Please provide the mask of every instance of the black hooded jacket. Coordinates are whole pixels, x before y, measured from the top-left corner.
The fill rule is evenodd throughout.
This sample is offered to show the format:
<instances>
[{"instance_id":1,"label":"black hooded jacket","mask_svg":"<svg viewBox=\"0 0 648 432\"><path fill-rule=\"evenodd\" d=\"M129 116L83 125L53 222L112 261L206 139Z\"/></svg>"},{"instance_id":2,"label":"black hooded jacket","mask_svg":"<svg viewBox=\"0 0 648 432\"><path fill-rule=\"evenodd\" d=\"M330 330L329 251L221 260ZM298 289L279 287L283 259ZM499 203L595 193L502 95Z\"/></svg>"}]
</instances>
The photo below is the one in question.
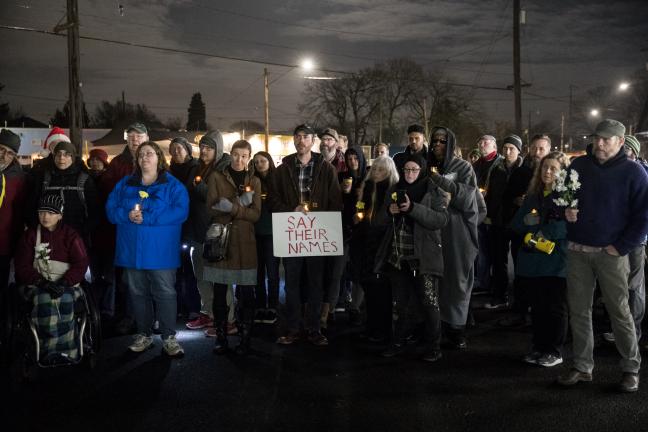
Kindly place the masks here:
<instances>
[{"instance_id":1,"label":"black hooded jacket","mask_svg":"<svg viewBox=\"0 0 648 432\"><path fill-rule=\"evenodd\" d=\"M355 147L349 147L345 153L345 162L348 155L353 154L357 156L359 164L358 170L354 173L349 170L347 162L347 171L338 173L338 181L342 186L345 179L351 178L352 182L351 193L342 193L343 208L342 215L343 232L345 240L350 238L351 232L354 224L353 219L356 212L356 204L358 200L358 195L363 181L366 175L366 160L361 148ZM342 191L345 188L341 187Z\"/></svg>"}]
</instances>

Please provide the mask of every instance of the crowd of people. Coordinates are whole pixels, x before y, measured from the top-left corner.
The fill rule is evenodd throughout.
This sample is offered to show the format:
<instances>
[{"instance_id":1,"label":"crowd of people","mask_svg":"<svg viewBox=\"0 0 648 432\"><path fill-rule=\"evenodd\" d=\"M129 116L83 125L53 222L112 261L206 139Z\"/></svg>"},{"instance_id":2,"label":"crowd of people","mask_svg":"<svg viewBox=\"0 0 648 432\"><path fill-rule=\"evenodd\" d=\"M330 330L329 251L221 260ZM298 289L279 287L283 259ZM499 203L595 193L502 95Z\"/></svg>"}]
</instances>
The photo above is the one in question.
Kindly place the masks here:
<instances>
[{"instance_id":1,"label":"crowd of people","mask_svg":"<svg viewBox=\"0 0 648 432\"><path fill-rule=\"evenodd\" d=\"M278 167L266 151L253 154L250 142L239 140L225 153L222 133L214 129L200 138L198 159L186 138L174 138L169 145L170 166L160 146L149 139L146 126L138 122L127 127L127 146L109 162L105 150L93 149L85 162L62 130L54 127L45 141L50 153L25 174L16 160L21 138L5 128L0 133L0 289L7 290L12 260L17 286L29 286L56 299L84 281L89 266L92 286L103 319L119 331L136 335L128 349L140 353L154 346L154 334L161 334L165 354L174 357L185 354L175 335L179 312L187 328L215 338L214 354L228 353L231 336L238 333L237 354L250 351L254 323L276 324L279 309L281 264L285 282L285 301L277 344L290 345L303 340L319 347L329 345L327 330L341 307L347 311L350 325L364 325L367 340L384 344L383 357L399 356L416 342L422 347L422 359L432 363L442 358L442 349L466 349L466 326L472 322L473 292L490 294L486 309L511 309L500 325L520 325L531 317L531 350L520 358L530 364L551 368L562 363L571 328L571 367L556 380L564 386L592 380L594 339L591 314L596 291L600 293L612 326L604 336L615 343L621 357L621 391L635 392L639 385L641 323L645 307L644 263L648 218L648 166L640 157L640 142L616 120L600 121L585 154L571 161L567 155L553 150L548 135L533 136L524 155L522 138L512 134L502 139L500 148L494 135L483 135L464 161L452 129L435 126L427 136L424 126L414 124L407 128L408 147L391 158L389 145L377 144L370 165L360 146L349 146L344 137L330 127L319 133L305 123L294 128L293 139L296 152L283 158ZM341 212L344 246L342 255L277 258L273 253L272 212ZM320 153L312 151L318 139Z\"/></svg>"}]
</instances>

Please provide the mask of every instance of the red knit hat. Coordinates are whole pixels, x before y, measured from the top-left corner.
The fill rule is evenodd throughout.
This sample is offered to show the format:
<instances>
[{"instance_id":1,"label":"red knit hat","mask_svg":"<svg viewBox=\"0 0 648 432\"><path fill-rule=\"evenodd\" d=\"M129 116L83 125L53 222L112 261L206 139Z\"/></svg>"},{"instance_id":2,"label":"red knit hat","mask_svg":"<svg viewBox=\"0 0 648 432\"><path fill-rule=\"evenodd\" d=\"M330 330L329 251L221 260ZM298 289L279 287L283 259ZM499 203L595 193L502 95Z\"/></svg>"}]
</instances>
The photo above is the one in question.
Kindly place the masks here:
<instances>
[{"instance_id":1,"label":"red knit hat","mask_svg":"<svg viewBox=\"0 0 648 432\"><path fill-rule=\"evenodd\" d=\"M71 142L69 138L65 133L64 130L58 127L53 127L43 143L43 148L45 149L52 150L51 147L54 144L63 141L67 142Z\"/></svg>"},{"instance_id":2,"label":"red knit hat","mask_svg":"<svg viewBox=\"0 0 648 432\"><path fill-rule=\"evenodd\" d=\"M92 157L93 159L93 157L98 159L103 163L106 168L108 164L108 155L106 151L102 149L94 149L89 152L88 163Z\"/></svg>"}]
</instances>

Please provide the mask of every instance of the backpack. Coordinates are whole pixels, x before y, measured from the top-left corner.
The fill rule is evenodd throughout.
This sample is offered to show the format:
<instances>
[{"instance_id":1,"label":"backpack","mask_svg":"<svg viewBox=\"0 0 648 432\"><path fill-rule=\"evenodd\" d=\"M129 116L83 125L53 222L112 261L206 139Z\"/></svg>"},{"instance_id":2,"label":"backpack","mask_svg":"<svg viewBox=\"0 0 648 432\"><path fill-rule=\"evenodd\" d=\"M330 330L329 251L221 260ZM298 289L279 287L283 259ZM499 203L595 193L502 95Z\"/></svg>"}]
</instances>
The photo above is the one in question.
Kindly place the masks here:
<instances>
[{"instance_id":1,"label":"backpack","mask_svg":"<svg viewBox=\"0 0 648 432\"><path fill-rule=\"evenodd\" d=\"M86 182L89 177L88 173L84 171L80 172L77 178L77 186L49 186L51 179L51 171L46 170L44 176L41 195L43 195L49 191L59 191L65 205L65 200L64 191L76 190L78 194L84 210L84 214L87 219L88 216L88 211L85 197L84 188Z\"/></svg>"}]
</instances>

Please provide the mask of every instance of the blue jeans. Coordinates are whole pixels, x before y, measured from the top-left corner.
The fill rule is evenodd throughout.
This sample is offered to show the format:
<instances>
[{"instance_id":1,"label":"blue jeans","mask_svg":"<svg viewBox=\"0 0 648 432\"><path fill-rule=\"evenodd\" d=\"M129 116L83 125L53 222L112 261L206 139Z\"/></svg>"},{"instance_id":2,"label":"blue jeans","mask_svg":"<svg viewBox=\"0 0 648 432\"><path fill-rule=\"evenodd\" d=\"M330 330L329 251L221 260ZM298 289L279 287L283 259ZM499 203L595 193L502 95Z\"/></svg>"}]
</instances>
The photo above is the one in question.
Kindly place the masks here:
<instances>
[{"instance_id":1,"label":"blue jeans","mask_svg":"<svg viewBox=\"0 0 648 432\"><path fill-rule=\"evenodd\" d=\"M159 328L163 338L175 335L175 328L177 311L176 292L175 287L176 269L152 270L141 270L126 268L125 271L138 333L150 336L152 332L152 327L155 316L159 322ZM155 306L155 315L152 307Z\"/></svg>"}]
</instances>

